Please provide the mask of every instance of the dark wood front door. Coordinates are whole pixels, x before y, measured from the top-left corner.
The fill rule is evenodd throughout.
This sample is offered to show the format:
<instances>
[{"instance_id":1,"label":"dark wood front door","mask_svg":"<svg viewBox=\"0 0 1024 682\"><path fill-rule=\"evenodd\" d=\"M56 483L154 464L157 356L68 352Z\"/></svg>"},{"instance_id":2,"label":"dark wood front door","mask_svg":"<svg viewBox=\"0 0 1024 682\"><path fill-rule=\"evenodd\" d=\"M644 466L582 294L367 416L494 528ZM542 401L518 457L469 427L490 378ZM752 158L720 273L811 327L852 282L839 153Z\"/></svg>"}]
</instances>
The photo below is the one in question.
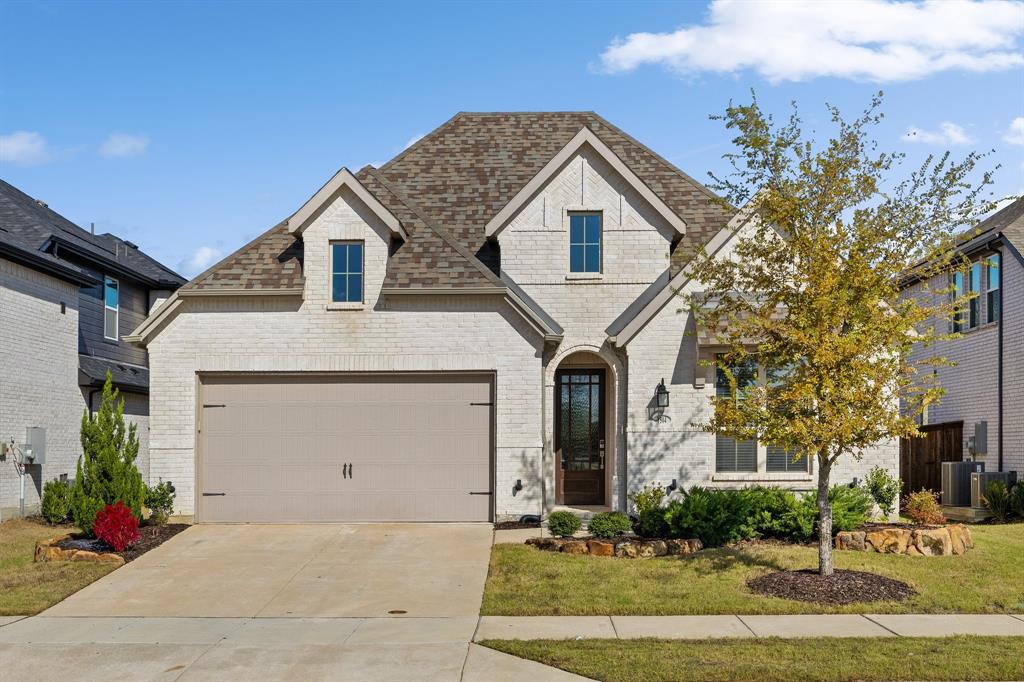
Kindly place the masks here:
<instances>
[{"instance_id":1,"label":"dark wood front door","mask_svg":"<svg viewBox=\"0 0 1024 682\"><path fill-rule=\"evenodd\" d=\"M556 371L555 404L555 444L557 463L556 476L556 503L568 505L600 505L605 503L605 371L601 369L574 369Z\"/></svg>"}]
</instances>

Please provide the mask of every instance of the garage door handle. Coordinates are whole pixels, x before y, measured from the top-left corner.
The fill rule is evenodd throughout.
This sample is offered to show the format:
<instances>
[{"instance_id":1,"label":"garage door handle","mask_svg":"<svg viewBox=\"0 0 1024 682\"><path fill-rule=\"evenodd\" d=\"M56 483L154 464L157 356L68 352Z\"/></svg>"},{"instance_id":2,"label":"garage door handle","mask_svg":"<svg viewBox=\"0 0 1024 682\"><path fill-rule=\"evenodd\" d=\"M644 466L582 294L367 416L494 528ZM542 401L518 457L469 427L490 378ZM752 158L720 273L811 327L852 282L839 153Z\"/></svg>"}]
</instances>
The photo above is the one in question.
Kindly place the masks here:
<instances>
[{"instance_id":1,"label":"garage door handle","mask_svg":"<svg viewBox=\"0 0 1024 682\"><path fill-rule=\"evenodd\" d=\"M478 491L472 491L467 494L472 495L491 495L494 494L490 491L476 492Z\"/></svg>"},{"instance_id":2,"label":"garage door handle","mask_svg":"<svg viewBox=\"0 0 1024 682\"><path fill-rule=\"evenodd\" d=\"M203 491L202 496L206 497L209 496L225 496L226 494L227 493L221 492L210 493L208 492L204 492Z\"/></svg>"}]
</instances>

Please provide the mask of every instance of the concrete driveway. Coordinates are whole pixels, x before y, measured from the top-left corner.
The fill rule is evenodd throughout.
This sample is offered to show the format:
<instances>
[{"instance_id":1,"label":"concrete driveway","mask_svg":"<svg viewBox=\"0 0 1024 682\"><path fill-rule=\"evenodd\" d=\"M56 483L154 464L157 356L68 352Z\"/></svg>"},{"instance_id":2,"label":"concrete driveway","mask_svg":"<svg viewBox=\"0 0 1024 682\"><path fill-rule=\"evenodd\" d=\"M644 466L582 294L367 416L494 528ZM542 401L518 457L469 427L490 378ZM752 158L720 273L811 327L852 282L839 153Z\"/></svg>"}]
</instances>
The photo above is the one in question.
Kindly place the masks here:
<instances>
[{"instance_id":1,"label":"concrete driveway","mask_svg":"<svg viewBox=\"0 0 1024 682\"><path fill-rule=\"evenodd\" d=\"M108 575L46 611L42 616L107 617L113 616L250 618L257 617L476 617L479 613L492 539L492 527L485 524L334 524L324 525L195 525L147 554Z\"/></svg>"},{"instance_id":2,"label":"concrete driveway","mask_svg":"<svg viewBox=\"0 0 1024 682\"><path fill-rule=\"evenodd\" d=\"M529 679L535 682L566 682L582 678L473 644L492 542L492 527L484 524L369 524L365 525L204 525L190 528L158 548L96 582L36 617L0 619L0 679L35 680L69 679L107 681L111 679L180 680L305 680L494 682Z\"/></svg>"}]
</instances>

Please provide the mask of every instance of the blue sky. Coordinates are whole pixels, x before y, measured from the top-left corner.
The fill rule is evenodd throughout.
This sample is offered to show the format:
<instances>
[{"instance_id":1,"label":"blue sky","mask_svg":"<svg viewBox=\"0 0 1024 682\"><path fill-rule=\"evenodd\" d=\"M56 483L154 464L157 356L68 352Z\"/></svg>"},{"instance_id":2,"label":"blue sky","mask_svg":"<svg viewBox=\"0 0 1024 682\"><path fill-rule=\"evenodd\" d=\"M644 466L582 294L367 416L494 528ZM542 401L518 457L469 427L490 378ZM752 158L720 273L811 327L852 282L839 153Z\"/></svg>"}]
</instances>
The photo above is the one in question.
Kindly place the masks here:
<instances>
[{"instance_id":1,"label":"blue sky","mask_svg":"<svg viewBox=\"0 0 1024 682\"><path fill-rule=\"evenodd\" d=\"M798 100L811 128L826 130L825 101L855 114L879 88L886 92L886 120L877 133L883 144L916 160L928 153L995 149L997 195L1024 194L1024 6L1019 2L892 4L879 0L833 3L446 3L11 3L0 2L0 176L84 227L115 232L185 274L193 274L290 214L341 166L379 165L460 110L595 110L701 180L709 170L721 170L730 135L707 115L722 112L730 99L743 100L754 87L765 108L783 114L790 100Z\"/></svg>"}]
</instances>

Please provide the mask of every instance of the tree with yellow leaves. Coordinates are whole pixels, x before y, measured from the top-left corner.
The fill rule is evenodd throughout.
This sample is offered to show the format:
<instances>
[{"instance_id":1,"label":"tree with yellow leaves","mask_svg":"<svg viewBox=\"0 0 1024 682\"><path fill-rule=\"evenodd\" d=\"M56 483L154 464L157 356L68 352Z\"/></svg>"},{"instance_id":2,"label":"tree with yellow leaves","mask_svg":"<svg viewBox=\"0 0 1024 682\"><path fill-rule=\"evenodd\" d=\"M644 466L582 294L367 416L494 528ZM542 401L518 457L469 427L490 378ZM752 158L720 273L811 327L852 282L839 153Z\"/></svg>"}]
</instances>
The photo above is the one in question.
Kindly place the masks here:
<instances>
[{"instance_id":1,"label":"tree with yellow leaves","mask_svg":"<svg viewBox=\"0 0 1024 682\"><path fill-rule=\"evenodd\" d=\"M859 458L873 444L918 434L914 418L943 395L930 368L947 362L936 354L919 363L910 361L912 344L930 345L951 336L948 321L963 310L968 296L955 294L951 286L929 287L932 278L960 267L952 246L958 236L994 206L982 198L992 174L978 170L983 154L971 153L958 162L947 154L930 158L897 178L904 156L881 151L869 133L881 120L881 92L855 120L845 120L836 108L828 107L834 135L821 145L803 133L797 107L781 125L761 109L755 96L749 105L731 106L718 119L735 133L736 152L725 155L732 172L723 176L711 175L714 187L747 218L728 257L696 256L696 278L705 288L689 300L694 316L724 350L715 362L729 384L729 395L713 398L714 414L706 428L737 439L754 439L816 463L819 522L819 574L832 575L832 512L828 496L833 467L843 457ZM753 361L768 369L769 380L758 384L736 376ZM911 271L925 283L919 296L900 295Z\"/></svg>"}]
</instances>

